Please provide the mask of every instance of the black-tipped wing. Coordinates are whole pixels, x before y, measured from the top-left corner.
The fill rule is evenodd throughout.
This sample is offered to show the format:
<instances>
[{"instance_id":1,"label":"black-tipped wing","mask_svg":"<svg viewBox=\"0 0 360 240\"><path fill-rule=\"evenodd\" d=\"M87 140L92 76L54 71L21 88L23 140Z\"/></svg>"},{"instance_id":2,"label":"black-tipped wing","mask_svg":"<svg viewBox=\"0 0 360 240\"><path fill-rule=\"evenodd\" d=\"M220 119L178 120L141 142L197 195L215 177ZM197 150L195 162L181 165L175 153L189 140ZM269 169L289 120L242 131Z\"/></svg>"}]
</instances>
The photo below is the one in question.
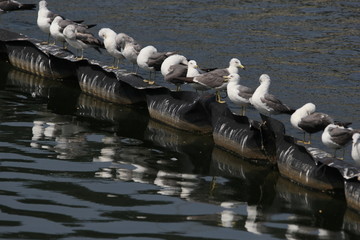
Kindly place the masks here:
<instances>
[{"instance_id":1,"label":"black-tipped wing","mask_svg":"<svg viewBox=\"0 0 360 240\"><path fill-rule=\"evenodd\" d=\"M67 26L71 24L76 25L79 32L85 32L86 30L86 29L96 26L96 24L89 24L91 25L81 24L76 22L68 19L64 19L60 21L59 21L58 25L60 26L60 32L62 32L66 27Z\"/></svg>"},{"instance_id":2,"label":"black-tipped wing","mask_svg":"<svg viewBox=\"0 0 360 240\"><path fill-rule=\"evenodd\" d=\"M289 107L284 104L278 99L273 95L271 94L265 94L263 98L261 98L261 101L267 105L270 108L279 113L286 113L290 114L291 113L295 111L289 108Z\"/></svg>"},{"instance_id":3,"label":"black-tipped wing","mask_svg":"<svg viewBox=\"0 0 360 240\"><path fill-rule=\"evenodd\" d=\"M352 130L345 128L331 128L333 129L329 129L329 135L331 136L331 140L336 143L342 146L346 145L350 140L351 142L353 132Z\"/></svg>"},{"instance_id":4,"label":"black-tipped wing","mask_svg":"<svg viewBox=\"0 0 360 240\"><path fill-rule=\"evenodd\" d=\"M328 115L324 113L313 113L301 119L301 120L298 125L300 128L309 133L313 133L324 130L326 127L328 125L332 123L333 123L333 119Z\"/></svg>"},{"instance_id":5,"label":"black-tipped wing","mask_svg":"<svg viewBox=\"0 0 360 240\"><path fill-rule=\"evenodd\" d=\"M76 39L77 39L85 43L86 44L97 47L103 47L103 45L101 41L93 36L91 33L77 32L76 35Z\"/></svg>"},{"instance_id":6,"label":"black-tipped wing","mask_svg":"<svg viewBox=\"0 0 360 240\"><path fill-rule=\"evenodd\" d=\"M36 8L36 4L23 4L16 1L1 1L0 4L0 9L4 11L8 11L25 10L31 10Z\"/></svg>"},{"instance_id":7,"label":"black-tipped wing","mask_svg":"<svg viewBox=\"0 0 360 240\"><path fill-rule=\"evenodd\" d=\"M186 66L182 64L176 64L169 67L169 72L165 77L164 79L169 82L176 84L183 84L185 80L182 78L185 78L187 73L187 66Z\"/></svg>"}]
</instances>

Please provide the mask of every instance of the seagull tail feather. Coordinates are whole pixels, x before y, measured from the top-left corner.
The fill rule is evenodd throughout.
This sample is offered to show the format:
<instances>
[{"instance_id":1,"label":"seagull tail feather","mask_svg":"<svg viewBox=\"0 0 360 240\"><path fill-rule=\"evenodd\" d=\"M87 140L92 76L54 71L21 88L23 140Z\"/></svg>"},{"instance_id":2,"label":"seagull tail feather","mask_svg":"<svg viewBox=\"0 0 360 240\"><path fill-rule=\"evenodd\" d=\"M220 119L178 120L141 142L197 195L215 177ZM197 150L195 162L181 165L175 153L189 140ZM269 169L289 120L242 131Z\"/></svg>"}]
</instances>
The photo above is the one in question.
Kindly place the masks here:
<instances>
[{"instance_id":1,"label":"seagull tail feather","mask_svg":"<svg viewBox=\"0 0 360 240\"><path fill-rule=\"evenodd\" d=\"M20 9L25 10L31 10L35 9L37 5L35 4L22 4L20 7Z\"/></svg>"},{"instance_id":2,"label":"seagull tail feather","mask_svg":"<svg viewBox=\"0 0 360 240\"><path fill-rule=\"evenodd\" d=\"M292 115L296 110L297 109L293 109L289 108L282 113L284 113L290 115Z\"/></svg>"},{"instance_id":3,"label":"seagull tail feather","mask_svg":"<svg viewBox=\"0 0 360 240\"><path fill-rule=\"evenodd\" d=\"M91 28L97 26L97 24L87 24L87 26L86 24L87 28Z\"/></svg>"}]
</instances>

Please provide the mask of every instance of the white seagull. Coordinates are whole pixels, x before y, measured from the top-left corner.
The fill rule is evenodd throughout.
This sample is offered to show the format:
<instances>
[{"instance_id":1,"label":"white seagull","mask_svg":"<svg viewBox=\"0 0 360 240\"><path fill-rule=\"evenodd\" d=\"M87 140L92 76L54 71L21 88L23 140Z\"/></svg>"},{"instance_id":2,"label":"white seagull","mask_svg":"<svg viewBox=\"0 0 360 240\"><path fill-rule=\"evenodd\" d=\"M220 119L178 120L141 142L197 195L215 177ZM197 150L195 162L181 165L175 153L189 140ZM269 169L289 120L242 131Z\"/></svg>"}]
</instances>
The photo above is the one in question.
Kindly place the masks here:
<instances>
[{"instance_id":1,"label":"white seagull","mask_svg":"<svg viewBox=\"0 0 360 240\"><path fill-rule=\"evenodd\" d=\"M124 33L119 33L118 35L117 33L115 40L118 45L120 45L122 55L123 55L126 60L130 61L133 65L133 70L134 72L134 67L137 63L137 58L142 48L141 45L136 42L133 38L128 35Z\"/></svg>"},{"instance_id":2,"label":"white seagull","mask_svg":"<svg viewBox=\"0 0 360 240\"><path fill-rule=\"evenodd\" d=\"M114 57L114 62L113 66L109 67L110 68L117 69L119 64L120 60L123 60L125 58L123 54L122 55L121 45L116 40L117 35L116 32L109 28L102 28L101 30L100 28L98 35L104 40L104 44L105 48L110 55Z\"/></svg>"},{"instance_id":3,"label":"white seagull","mask_svg":"<svg viewBox=\"0 0 360 240\"><path fill-rule=\"evenodd\" d=\"M303 131L304 135L304 139L302 142L305 144L311 144L311 134L324 130L329 124L333 124L335 122L331 116L327 114L319 112L315 112L316 108L315 104L311 103L307 103L300 108L299 108L290 116L290 121L293 127ZM336 122L338 126L339 125L346 127L352 123L344 123ZM305 142L305 135L307 132L309 135L309 141Z\"/></svg>"},{"instance_id":4,"label":"white seagull","mask_svg":"<svg viewBox=\"0 0 360 240\"><path fill-rule=\"evenodd\" d=\"M352 137L352 146L351 155L354 161L357 161L355 162L360 163L360 143L359 138L360 140L360 134L358 133L354 133Z\"/></svg>"},{"instance_id":5,"label":"white seagull","mask_svg":"<svg viewBox=\"0 0 360 240\"><path fill-rule=\"evenodd\" d=\"M149 83L150 84L154 84L154 81L151 81L151 73L154 72L154 80L155 78L156 71L160 71L161 70L161 66L164 60L168 57L176 53L174 52L158 52L156 48L153 46L149 45L141 49L141 50L137 58L137 63L139 67L145 70L149 71L149 80L144 80L144 81Z\"/></svg>"},{"instance_id":6,"label":"white seagull","mask_svg":"<svg viewBox=\"0 0 360 240\"><path fill-rule=\"evenodd\" d=\"M238 73L238 69L240 68L244 69L245 67L241 64L240 60L236 58L232 58L229 63L229 67L228 68L220 69L216 69L212 71L204 73L201 74L193 78L193 82L201 85L207 88L208 89L215 89L216 91L216 101L220 103L224 103L226 101L222 101L221 98L219 91L227 88L228 80L223 77L233 73Z\"/></svg>"},{"instance_id":7,"label":"white seagull","mask_svg":"<svg viewBox=\"0 0 360 240\"><path fill-rule=\"evenodd\" d=\"M50 40L50 26L55 17L59 15L57 14L55 14L47 8L47 3L45 0L41 0L39 3L39 7L37 19L37 24L41 31L42 31L47 34L48 34L48 41L46 42L41 43L43 44L48 44Z\"/></svg>"},{"instance_id":8,"label":"white seagull","mask_svg":"<svg viewBox=\"0 0 360 240\"><path fill-rule=\"evenodd\" d=\"M199 67L196 61L194 60L190 60L188 64L187 75L186 73L186 78L190 78L192 79L197 76L198 76L203 73L204 73ZM205 91L209 89L208 87L201 85L192 81L189 83L196 91Z\"/></svg>"},{"instance_id":9,"label":"white seagull","mask_svg":"<svg viewBox=\"0 0 360 240\"><path fill-rule=\"evenodd\" d=\"M246 106L247 108L250 104L251 105L249 100L252 96L255 90L251 88L244 86L240 84L240 78L239 74L234 73L224 77L229 80L229 82L227 86L227 94L230 100L236 105L241 106L241 115L245 117Z\"/></svg>"},{"instance_id":10,"label":"white seagull","mask_svg":"<svg viewBox=\"0 0 360 240\"><path fill-rule=\"evenodd\" d=\"M334 124L329 124L324 130L321 137L322 143L326 146L335 150L334 156L336 157L336 150L340 149L347 145L351 140L354 133L360 133L360 130L355 130L351 128L345 128L345 127Z\"/></svg>"},{"instance_id":11,"label":"white seagull","mask_svg":"<svg viewBox=\"0 0 360 240\"><path fill-rule=\"evenodd\" d=\"M81 50L81 56L82 57L78 58L78 52L77 54L77 58L79 59L83 59L83 57L84 49L92 47L96 49L96 50L100 52L99 48L103 48L103 44L99 39L95 38L93 34L87 31L87 29L83 27L71 24L64 29L63 33L65 37L66 42L77 50Z\"/></svg>"},{"instance_id":12,"label":"white seagull","mask_svg":"<svg viewBox=\"0 0 360 240\"><path fill-rule=\"evenodd\" d=\"M180 86L185 83L183 79L185 77L186 77L188 65L188 61L186 57L182 55L176 54L174 54L165 59L161 66L161 72L165 80L166 81L175 84L178 92L180 90Z\"/></svg>"},{"instance_id":13,"label":"white seagull","mask_svg":"<svg viewBox=\"0 0 360 240\"><path fill-rule=\"evenodd\" d=\"M52 22L50 26L50 33L53 38L57 41L61 42L63 44L63 48L66 48L65 44L66 42L63 32L63 31L67 26L71 24L83 27L88 29L89 28L96 26L96 24L88 25L82 24L66 19L65 19L61 16L56 16Z\"/></svg>"},{"instance_id":14,"label":"white seagull","mask_svg":"<svg viewBox=\"0 0 360 240\"><path fill-rule=\"evenodd\" d=\"M273 115L285 113L286 114L291 114L295 111L290 108L284 104L272 94L269 94L269 89L271 81L269 75L265 74L262 74L259 79L260 82L260 86L258 86L253 95L250 99L250 103L261 113L265 115Z\"/></svg>"}]
</instances>

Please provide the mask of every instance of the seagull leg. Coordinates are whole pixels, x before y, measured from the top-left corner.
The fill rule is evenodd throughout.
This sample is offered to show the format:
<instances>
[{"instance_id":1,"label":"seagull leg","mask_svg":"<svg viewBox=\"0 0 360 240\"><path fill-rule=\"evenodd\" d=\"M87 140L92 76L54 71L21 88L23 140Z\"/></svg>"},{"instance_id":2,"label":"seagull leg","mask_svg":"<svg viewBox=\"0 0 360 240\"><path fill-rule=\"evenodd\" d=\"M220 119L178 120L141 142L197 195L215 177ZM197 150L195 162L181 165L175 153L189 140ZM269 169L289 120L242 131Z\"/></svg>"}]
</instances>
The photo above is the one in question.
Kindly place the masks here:
<instances>
[{"instance_id":1,"label":"seagull leg","mask_svg":"<svg viewBox=\"0 0 360 240\"><path fill-rule=\"evenodd\" d=\"M261 150L264 151L265 151L264 140L262 131L262 127L266 125L266 123L268 122L264 121L260 124L260 128L261 140L260 138L261 142Z\"/></svg>"},{"instance_id":2,"label":"seagull leg","mask_svg":"<svg viewBox=\"0 0 360 240\"><path fill-rule=\"evenodd\" d=\"M345 155L345 148L341 149L343 150L342 153L343 151L342 155L343 156L337 159L341 160L344 160L345 158L344 159Z\"/></svg>"},{"instance_id":3,"label":"seagull leg","mask_svg":"<svg viewBox=\"0 0 360 240\"><path fill-rule=\"evenodd\" d=\"M309 139L310 140L306 141L305 140L306 133L304 131L304 144L311 144L311 134L309 134Z\"/></svg>"},{"instance_id":4,"label":"seagull leg","mask_svg":"<svg viewBox=\"0 0 360 240\"><path fill-rule=\"evenodd\" d=\"M84 49L81 49L81 57L78 57L79 53L78 51L79 51L77 48L77 52L76 56L77 54L76 60L83 60L84 58L83 54L84 56Z\"/></svg>"},{"instance_id":5,"label":"seagull leg","mask_svg":"<svg viewBox=\"0 0 360 240\"><path fill-rule=\"evenodd\" d=\"M246 107L245 106L241 106L241 112L240 116L245 116L246 114Z\"/></svg>"},{"instance_id":6,"label":"seagull leg","mask_svg":"<svg viewBox=\"0 0 360 240\"><path fill-rule=\"evenodd\" d=\"M216 176L213 176L210 187L210 193L212 196L212 194L216 187Z\"/></svg>"},{"instance_id":7,"label":"seagull leg","mask_svg":"<svg viewBox=\"0 0 360 240\"><path fill-rule=\"evenodd\" d=\"M147 79L143 79L144 82L148 83L151 79L151 71L149 71L149 78L148 76L149 80Z\"/></svg>"},{"instance_id":8,"label":"seagull leg","mask_svg":"<svg viewBox=\"0 0 360 240\"><path fill-rule=\"evenodd\" d=\"M150 70L149 75L149 80L145 79L143 79L143 81L151 85L152 85L156 82L155 81L151 81L152 70L151 72Z\"/></svg>"},{"instance_id":9,"label":"seagull leg","mask_svg":"<svg viewBox=\"0 0 360 240\"><path fill-rule=\"evenodd\" d=\"M134 62L132 65L132 73L137 74L138 70L138 66L136 64L136 67Z\"/></svg>"},{"instance_id":10,"label":"seagull leg","mask_svg":"<svg viewBox=\"0 0 360 240\"><path fill-rule=\"evenodd\" d=\"M120 67L119 68L120 63L120 59L116 58L116 63L114 67L114 69L119 69Z\"/></svg>"},{"instance_id":11,"label":"seagull leg","mask_svg":"<svg viewBox=\"0 0 360 240\"><path fill-rule=\"evenodd\" d=\"M216 91L216 101L219 103L226 103L226 101L221 100L221 97L219 91Z\"/></svg>"},{"instance_id":12,"label":"seagull leg","mask_svg":"<svg viewBox=\"0 0 360 240\"><path fill-rule=\"evenodd\" d=\"M116 66L116 58L114 57L113 59L112 66L108 66L105 68L112 69L116 69L115 64Z\"/></svg>"},{"instance_id":13,"label":"seagull leg","mask_svg":"<svg viewBox=\"0 0 360 240\"><path fill-rule=\"evenodd\" d=\"M155 83L156 75L156 71L154 71L154 78L153 79L155 80L151 81L151 76L149 81L148 83L151 85L153 85Z\"/></svg>"},{"instance_id":14,"label":"seagull leg","mask_svg":"<svg viewBox=\"0 0 360 240\"><path fill-rule=\"evenodd\" d=\"M48 34L48 38L47 42L42 42L39 44L44 45L48 45L50 40L50 33Z\"/></svg>"},{"instance_id":15,"label":"seagull leg","mask_svg":"<svg viewBox=\"0 0 360 240\"><path fill-rule=\"evenodd\" d=\"M78 59L79 54L79 50L77 48L76 51L75 59Z\"/></svg>"},{"instance_id":16,"label":"seagull leg","mask_svg":"<svg viewBox=\"0 0 360 240\"><path fill-rule=\"evenodd\" d=\"M306 142L306 134L303 130L303 140L297 140L297 143L308 144L310 144L310 142Z\"/></svg>"}]
</instances>

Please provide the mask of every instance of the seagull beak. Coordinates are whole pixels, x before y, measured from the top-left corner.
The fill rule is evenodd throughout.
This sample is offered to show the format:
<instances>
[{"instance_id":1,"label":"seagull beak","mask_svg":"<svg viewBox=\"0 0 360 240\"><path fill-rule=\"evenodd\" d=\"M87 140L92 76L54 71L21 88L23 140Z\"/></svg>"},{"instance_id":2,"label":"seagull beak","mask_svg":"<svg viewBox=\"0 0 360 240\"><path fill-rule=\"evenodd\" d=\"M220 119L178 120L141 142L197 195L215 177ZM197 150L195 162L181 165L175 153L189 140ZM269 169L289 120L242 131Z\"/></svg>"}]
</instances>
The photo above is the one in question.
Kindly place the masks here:
<instances>
[{"instance_id":1,"label":"seagull beak","mask_svg":"<svg viewBox=\"0 0 360 240\"><path fill-rule=\"evenodd\" d=\"M245 70L245 65L244 67L241 63L238 67Z\"/></svg>"}]
</instances>

